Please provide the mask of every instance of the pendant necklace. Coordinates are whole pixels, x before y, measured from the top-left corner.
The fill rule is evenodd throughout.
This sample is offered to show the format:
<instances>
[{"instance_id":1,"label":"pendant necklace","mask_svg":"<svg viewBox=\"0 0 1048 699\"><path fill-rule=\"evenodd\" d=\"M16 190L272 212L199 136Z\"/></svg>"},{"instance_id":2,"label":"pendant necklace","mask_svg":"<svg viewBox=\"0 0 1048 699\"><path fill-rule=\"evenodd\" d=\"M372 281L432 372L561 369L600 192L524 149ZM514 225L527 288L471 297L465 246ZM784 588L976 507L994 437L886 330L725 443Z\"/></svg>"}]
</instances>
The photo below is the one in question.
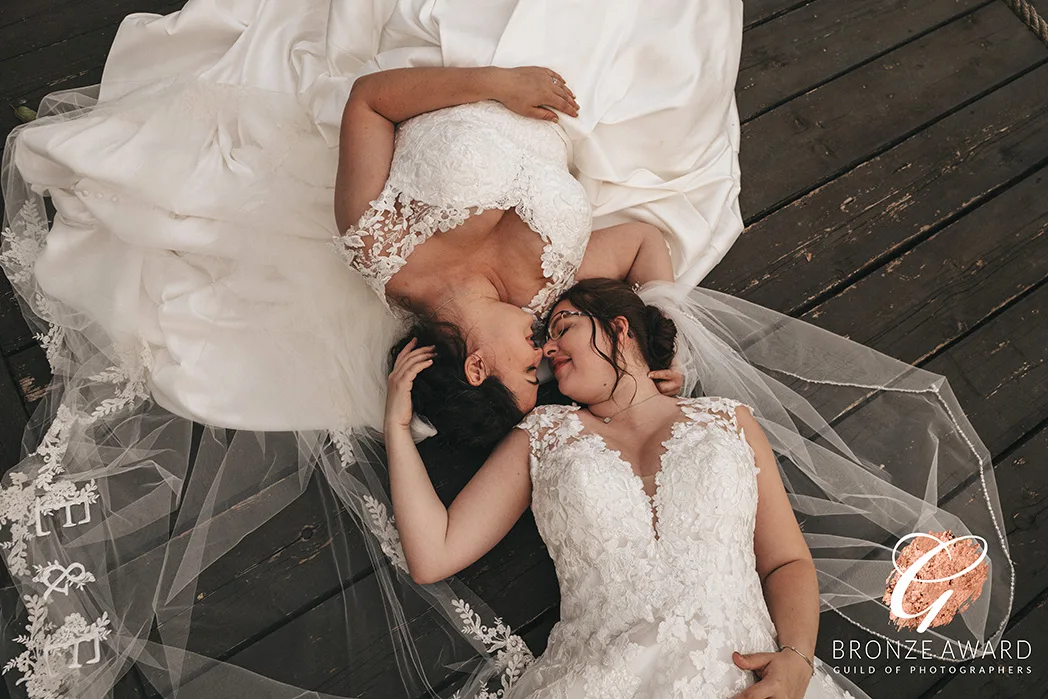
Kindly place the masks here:
<instances>
[{"instance_id":1,"label":"pendant necklace","mask_svg":"<svg viewBox=\"0 0 1048 699\"><path fill-rule=\"evenodd\" d=\"M607 424L611 422L613 417L617 416L623 412L631 408L641 404L660 394L656 393L636 403L632 403L613 414L607 417L601 418L604 423Z\"/></svg>"}]
</instances>

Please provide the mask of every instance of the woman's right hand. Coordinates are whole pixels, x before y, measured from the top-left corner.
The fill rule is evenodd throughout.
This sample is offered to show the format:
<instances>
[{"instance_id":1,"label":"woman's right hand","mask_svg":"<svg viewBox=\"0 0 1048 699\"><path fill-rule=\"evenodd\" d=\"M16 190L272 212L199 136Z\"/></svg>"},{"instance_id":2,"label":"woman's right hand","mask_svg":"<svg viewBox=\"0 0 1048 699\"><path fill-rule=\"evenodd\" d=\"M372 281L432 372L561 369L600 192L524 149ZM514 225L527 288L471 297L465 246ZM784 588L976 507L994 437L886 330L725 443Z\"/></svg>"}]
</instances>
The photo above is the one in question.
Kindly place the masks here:
<instances>
[{"instance_id":1,"label":"woman's right hand","mask_svg":"<svg viewBox=\"0 0 1048 699\"><path fill-rule=\"evenodd\" d=\"M417 338L412 338L398 355L389 377L384 420L384 425L387 432L397 428L409 429L413 414L411 394L414 379L421 371L432 364L435 353L434 346L416 348Z\"/></svg>"},{"instance_id":2,"label":"woman's right hand","mask_svg":"<svg viewBox=\"0 0 1048 699\"><path fill-rule=\"evenodd\" d=\"M682 369L676 357L672 360L670 368L662 370L655 370L649 371L648 376L655 384L657 389L661 394L671 396L677 396L683 387L684 377Z\"/></svg>"},{"instance_id":3,"label":"woman's right hand","mask_svg":"<svg viewBox=\"0 0 1048 699\"><path fill-rule=\"evenodd\" d=\"M497 99L509 109L524 116L556 122L558 118L551 108L559 110L573 117L577 117L579 107L572 92L559 74L547 68L531 66L496 70L494 81L494 91Z\"/></svg>"}]
</instances>

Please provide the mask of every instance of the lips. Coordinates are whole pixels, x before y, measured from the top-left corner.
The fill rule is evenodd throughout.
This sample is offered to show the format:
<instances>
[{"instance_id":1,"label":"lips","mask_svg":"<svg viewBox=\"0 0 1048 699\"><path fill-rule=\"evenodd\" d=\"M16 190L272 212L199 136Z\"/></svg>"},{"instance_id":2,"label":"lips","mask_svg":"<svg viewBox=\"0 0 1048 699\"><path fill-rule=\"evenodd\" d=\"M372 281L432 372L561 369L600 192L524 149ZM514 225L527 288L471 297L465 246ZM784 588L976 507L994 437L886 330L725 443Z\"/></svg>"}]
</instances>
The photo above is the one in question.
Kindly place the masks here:
<instances>
[{"instance_id":1,"label":"lips","mask_svg":"<svg viewBox=\"0 0 1048 699\"><path fill-rule=\"evenodd\" d=\"M565 358L562 358L551 361L551 370L555 373L563 366L571 360Z\"/></svg>"}]
</instances>

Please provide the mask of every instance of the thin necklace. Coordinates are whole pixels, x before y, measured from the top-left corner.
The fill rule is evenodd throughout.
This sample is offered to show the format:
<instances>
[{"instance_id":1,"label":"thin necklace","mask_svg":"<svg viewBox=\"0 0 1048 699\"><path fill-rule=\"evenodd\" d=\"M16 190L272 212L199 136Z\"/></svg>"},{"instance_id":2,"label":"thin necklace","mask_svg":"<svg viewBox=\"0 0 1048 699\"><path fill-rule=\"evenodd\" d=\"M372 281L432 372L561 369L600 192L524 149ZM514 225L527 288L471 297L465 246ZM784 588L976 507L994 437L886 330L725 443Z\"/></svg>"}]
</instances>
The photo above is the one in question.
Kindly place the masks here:
<instances>
[{"instance_id":1,"label":"thin necklace","mask_svg":"<svg viewBox=\"0 0 1048 699\"><path fill-rule=\"evenodd\" d=\"M611 422L613 417L615 417L627 410L643 403L658 395L662 395L659 393L655 393L644 399L636 403L632 403L613 414L607 417L601 418L604 423L607 424Z\"/></svg>"}]
</instances>

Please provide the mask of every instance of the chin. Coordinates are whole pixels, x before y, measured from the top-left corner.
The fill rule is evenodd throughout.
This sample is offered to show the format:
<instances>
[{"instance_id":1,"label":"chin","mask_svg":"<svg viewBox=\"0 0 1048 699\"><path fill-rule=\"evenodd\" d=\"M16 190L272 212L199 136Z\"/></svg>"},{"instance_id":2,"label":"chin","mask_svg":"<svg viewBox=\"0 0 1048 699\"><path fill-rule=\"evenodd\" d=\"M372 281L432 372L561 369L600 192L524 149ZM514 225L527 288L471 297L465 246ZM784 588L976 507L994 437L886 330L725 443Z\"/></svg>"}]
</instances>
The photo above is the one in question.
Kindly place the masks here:
<instances>
[{"instance_id":1,"label":"chin","mask_svg":"<svg viewBox=\"0 0 1048 699\"><path fill-rule=\"evenodd\" d=\"M558 389L562 395L575 402L581 404L586 404L585 399L579 396L577 392L573 390L570 380L563 383L564 384L558 382Z\"/></svg>"}]
</instances>

